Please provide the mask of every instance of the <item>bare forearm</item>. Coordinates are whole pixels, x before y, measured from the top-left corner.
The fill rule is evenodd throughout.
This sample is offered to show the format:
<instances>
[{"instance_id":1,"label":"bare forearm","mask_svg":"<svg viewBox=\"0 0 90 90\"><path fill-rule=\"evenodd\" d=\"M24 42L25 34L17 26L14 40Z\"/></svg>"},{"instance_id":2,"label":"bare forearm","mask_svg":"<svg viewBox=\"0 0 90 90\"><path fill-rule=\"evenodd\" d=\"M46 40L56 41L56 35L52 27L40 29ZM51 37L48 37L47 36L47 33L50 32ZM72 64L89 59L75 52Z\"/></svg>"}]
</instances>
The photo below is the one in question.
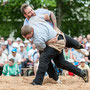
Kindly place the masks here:
<instances>
[{"instance_id":1,"label":"bare forearm","mask_svg":"<svg viewBox=\"0 0 90 90\"><path fill-rule=\"evenodd\" d=\"M54 26L54 27L58 27L57 26L56 18L53 12L51 12L50 16L50 20L51 20Z\"/></svg>"}]
</instances>

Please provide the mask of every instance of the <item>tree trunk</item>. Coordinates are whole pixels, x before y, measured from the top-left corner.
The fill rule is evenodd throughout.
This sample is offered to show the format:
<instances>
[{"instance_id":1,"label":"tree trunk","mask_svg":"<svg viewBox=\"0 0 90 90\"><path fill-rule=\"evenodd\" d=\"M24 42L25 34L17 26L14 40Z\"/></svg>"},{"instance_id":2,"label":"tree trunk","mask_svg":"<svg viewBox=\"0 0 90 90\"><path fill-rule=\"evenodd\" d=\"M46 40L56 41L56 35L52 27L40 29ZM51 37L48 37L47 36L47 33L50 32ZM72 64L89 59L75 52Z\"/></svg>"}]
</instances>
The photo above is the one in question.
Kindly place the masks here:
<instances>
[{"instance_id":1,"label":"tree trunk","mask_svg":"<svg viewBox=\"0 0 90 90\"><path fill-rule=\"evenodd\" d=\"M56 16L57 20L57 25L60 30L62 20L64 15L62 10L63 6L63 2L60 0L56 0L56 2L57 6L56 4L57 9L56 14L57 18Z\"/></svg>"}]
</instances>

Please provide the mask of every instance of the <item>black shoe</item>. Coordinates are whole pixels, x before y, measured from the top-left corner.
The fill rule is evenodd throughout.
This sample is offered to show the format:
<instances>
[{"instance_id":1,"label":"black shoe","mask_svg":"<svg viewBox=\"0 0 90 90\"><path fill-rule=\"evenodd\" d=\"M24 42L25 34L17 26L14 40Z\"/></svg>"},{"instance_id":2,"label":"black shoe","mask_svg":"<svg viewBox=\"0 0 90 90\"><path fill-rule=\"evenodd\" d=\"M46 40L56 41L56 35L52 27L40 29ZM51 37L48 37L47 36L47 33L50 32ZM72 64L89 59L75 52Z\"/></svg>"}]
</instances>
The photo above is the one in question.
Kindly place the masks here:
<instances>
[{"instance_id":1,"label":"black shoe","mask_svg":"<svg viewBox=\"0 0 90 90\"><path fill-rule=\"evenodd\" d=\"M86 83L89 82L88 70L86 69L81 71L83 72L82 73L85 75L82 77L83 79Z\"/></svg>"},{"instance_id":2,"label":"black shoe","mask_svg":"<svg viewBox=\"0 0 90 90\"><path fill-rule=\"evenodd\" d=\"M33 85L40 85L34 82L30 83Z\"/></svg>"}]
</instances>

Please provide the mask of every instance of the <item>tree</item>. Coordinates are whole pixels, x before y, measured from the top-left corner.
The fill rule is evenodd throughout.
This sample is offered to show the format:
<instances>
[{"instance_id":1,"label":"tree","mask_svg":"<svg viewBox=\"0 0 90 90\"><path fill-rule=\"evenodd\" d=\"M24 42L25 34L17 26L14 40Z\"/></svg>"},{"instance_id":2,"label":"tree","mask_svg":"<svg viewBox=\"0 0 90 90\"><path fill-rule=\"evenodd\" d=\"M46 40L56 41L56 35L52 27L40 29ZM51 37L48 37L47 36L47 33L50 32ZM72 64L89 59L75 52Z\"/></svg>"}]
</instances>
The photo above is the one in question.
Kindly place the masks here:
<instances>
[{"instance_id":1,"label":"tree","mask_svg":"<svg viewBox=\"0 0 90 90\"><path fill-rule=\"evenodd\" d=\"M90 12L89 8L90 10L90 5L88 4L90 4L89 0L56 0L57 12L57 19L58 27L66 33L71 35L72 36L78 36L83 34L86 35L89 33L90 33L90 29L89 31L90 25L90 20L89 15L90 17Z\"/></svg>"},{"instance_id":2,"label":"tree","mask_svg":"<svg viewBox=\"0 0 90 90\"><path fill-rule=\"evenodd\" d=\"M29 2L29 4L34 6L34 10L35 9L42 7L46 7L45 6L50 10L54 12L57 18L58 27L65 33L70 34L72 36L78 36L82 34L88 35L86 34L90 33L90 12L89 8L90 10L90 5L88 4L90 4L89 0L8 0L8 2L3 2L3 0L1 0L0 5L0 35L6 37L8 37L10 33L14 30L16 31L15 33L15 37L16 37L20 36L21 38L20 30L22 25L23 25L24 17L21 13L20 8L23 3L28 2Z\"/></svg>"},{"instance_id":3,"label":"tree","mask_svg":"<svg viewBox=\"0 0 90 90\"><path fill-rule=\"evenodd\" d=\"M23 22L23 18L24 18L20 11L20 9L21 5L26 1L24 0L20 1L22 0L8 0L8 2L3 2L3 0L0 4L0 24L1 22L0 27L0 35L6 37L6 38L10 36L8 35L14 30L19 31L16 33L16 37L17 35L20 36L21 36L20 31L20 29L23 23L21 22Z\"/></svg>"}]
</instances>

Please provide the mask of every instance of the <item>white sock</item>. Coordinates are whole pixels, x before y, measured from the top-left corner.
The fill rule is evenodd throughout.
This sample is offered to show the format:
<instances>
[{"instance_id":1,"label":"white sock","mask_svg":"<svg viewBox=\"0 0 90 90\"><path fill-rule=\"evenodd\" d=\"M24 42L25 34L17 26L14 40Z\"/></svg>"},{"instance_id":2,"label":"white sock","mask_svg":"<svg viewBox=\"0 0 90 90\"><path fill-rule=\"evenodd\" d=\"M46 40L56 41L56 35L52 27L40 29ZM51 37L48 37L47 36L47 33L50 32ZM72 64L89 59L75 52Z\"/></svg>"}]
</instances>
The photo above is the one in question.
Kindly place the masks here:
<instances>
[{"instance_id":1,"label":"white sock","mask_svg":"<svg viewBox=\"0 0 90 90\"><path fill-rule=\"evenodd\" d=\"M62 82L59 78L57 81L58 84L61 84Z\"/></svg>"}]
</instances>

